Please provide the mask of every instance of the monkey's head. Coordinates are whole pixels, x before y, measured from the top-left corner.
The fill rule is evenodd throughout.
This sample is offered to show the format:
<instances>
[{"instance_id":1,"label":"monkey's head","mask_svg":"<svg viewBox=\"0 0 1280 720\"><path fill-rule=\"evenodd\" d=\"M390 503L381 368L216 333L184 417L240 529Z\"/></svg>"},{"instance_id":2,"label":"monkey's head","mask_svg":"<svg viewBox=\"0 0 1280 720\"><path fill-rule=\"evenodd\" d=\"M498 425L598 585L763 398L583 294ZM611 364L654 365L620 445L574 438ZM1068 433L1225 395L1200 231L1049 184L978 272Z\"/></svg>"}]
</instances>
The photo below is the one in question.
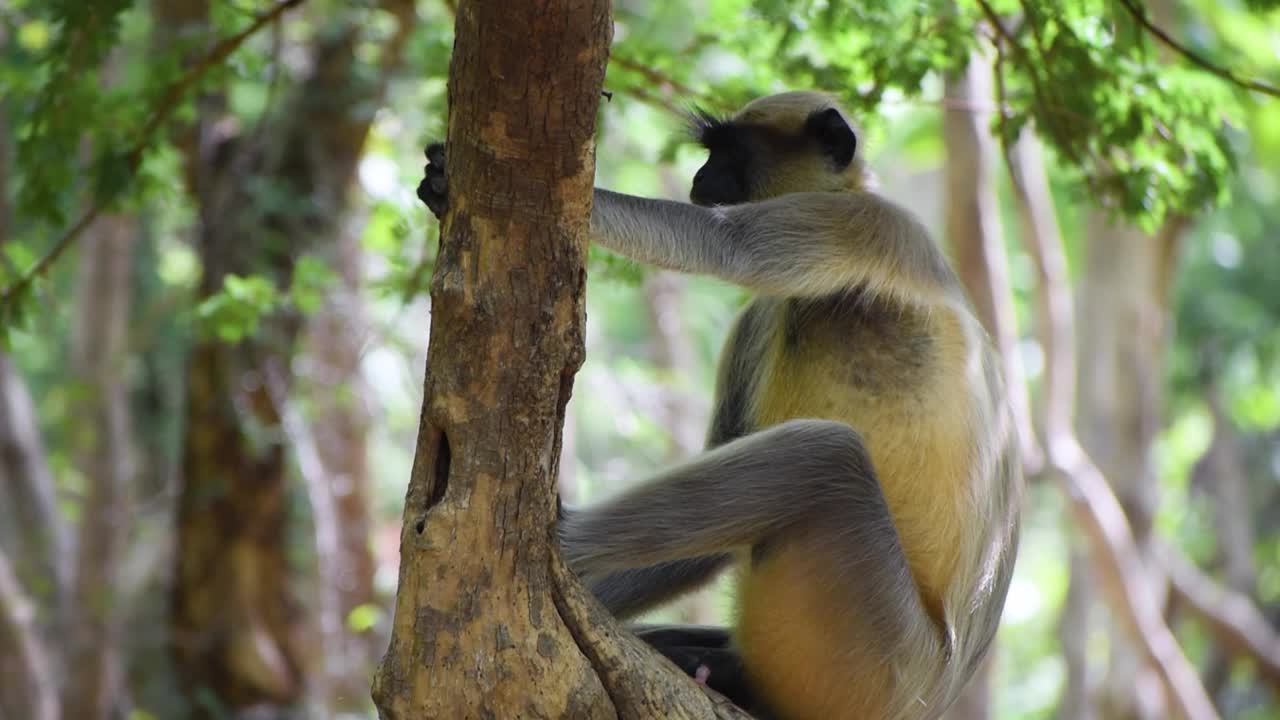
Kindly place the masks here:
<instances>
[{"instance_id":1,"label":"monkey's head","mask_svg":"<svg viewBox=\"0 0 1280 720\"><path fill-rule=\"evenodd\" d=\"M729 118L718 118L700 110L691 119L695 136L711 155L694 177L690 194L691 202L700 205L727 205L764 200L795 192L860 190L863 182L863 166L856 129L832 97L819 92L789 92L756 99Z\"/></svg>"}]
</instances>

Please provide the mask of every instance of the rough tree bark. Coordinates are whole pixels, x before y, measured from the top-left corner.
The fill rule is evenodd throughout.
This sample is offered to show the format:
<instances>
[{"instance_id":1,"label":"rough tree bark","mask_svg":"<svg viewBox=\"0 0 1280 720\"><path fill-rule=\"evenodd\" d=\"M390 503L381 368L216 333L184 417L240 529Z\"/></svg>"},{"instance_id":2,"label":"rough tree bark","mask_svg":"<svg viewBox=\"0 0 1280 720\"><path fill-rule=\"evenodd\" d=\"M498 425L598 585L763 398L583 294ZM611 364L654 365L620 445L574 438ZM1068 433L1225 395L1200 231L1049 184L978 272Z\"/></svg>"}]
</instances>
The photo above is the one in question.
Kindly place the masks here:
<instances>
[{"instance_id":1,"label":"rough tree bark","mask_svg":"<svg viewBox=\"0 0 1280 720\"><path fill-rule=\"evenodd\" d=\"M706 696L668 664L642 663L650 655L614 624L557 559L555 480L564 411L582 354L584 261L593 175L593 133L611 27L608 0L532 0L516 4L479 0L459 6L449 84L450 207L432 285L433 316L417 451L406 500L401 541L401 572L391 644L375 678L374 697L383 718L507 717L624 718L710 716L714 711Z\"/></svg>"}]
</instances>

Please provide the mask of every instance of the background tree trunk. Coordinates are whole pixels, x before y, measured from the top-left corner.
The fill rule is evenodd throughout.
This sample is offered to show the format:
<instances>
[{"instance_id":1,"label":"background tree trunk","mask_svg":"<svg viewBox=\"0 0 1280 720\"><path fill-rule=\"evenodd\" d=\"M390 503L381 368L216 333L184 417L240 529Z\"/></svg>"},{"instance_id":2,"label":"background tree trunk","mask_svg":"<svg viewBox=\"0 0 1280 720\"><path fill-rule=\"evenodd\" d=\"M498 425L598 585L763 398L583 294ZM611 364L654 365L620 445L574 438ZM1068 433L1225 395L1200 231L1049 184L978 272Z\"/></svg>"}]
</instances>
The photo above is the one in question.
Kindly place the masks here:
<instances>
[{"instance_id":1,"label":"background tree trunk","mask_svg":"<svg viewBox=\"0 0 1280 720\"><path fill-rule=\"evenodd\" d=\"M5 552L0 547L0 647L6 650L0 657L0 718L28 718L32 720L57 720L61 717L56 676L36 621L35 607L24 591Z\"/></svg>"},{"instance_id":2,"label":"background tree trunk","mask_svg":"<svg viewBox=\"0 0 1280 720\"><path fill-rule=\"evenodd\" d=\"M356 233L340 229L335 245L339 286L308 324L307 355L311 361L306 396L313 398L309 408L310 427L323 476L320 491L326 493L334 511L335 554L332 558L317 557L318 563L328 563L331 588L319 587L321 593L334 593L332 621L337 623L335 645L326 652L332 706L338 709L356 710L368 707L368 681L381 644L379 635L371 630L360 635L350 629L347 620L358 607L377 604L373 583L375 566L370 540L372 532L369 503L368 430L369 426L368 389L361 371L362 351L370 333L359 293L362 283L362 253Z\"/></svg>"},{"instance_id":3,"label":"background tree trunk","mask_svg":"<svg viewBox=\"0 0 1280 720\"><path fill-rule=\"evenodd\" d=\"M130 270L137 230L133 217L112 215L100 217L82 240L79 286L73 346L72 366L83 383L75 461L86 482L78 539L72 596L75 618L68 631L68 676L62 705L68 718L105 719L120 713L122 666L119 658L122 611L119 601L119 571L128 538L128 500L134 472L126 380L125 345L129 318Z\"/></svg>"},{"instance_id":4,"label":"background tree trunk","mask_svg":"<svg viewBox=\"0 0 1280 720\"><path fill-rule=\"evenodd\" d=\"M178 506L176 566L170 629L183 678L210 693L222 709L295 705L302 699L304 673L317 663L323 680L328 659L322 632L319 645L310 640L291 589L290 563L286 555L288 460L282 419L293 384L291 357L303 322L295 311L270 316L253 338L233 345L211 338L195 344L189 360L182 488ZM271 117L266 132L216 138L211 133L223 119L217 97L203 103L203 141L188 144L188 165L200 206L198 248L204 272L200 292L206 297L218 291L229 274L263 273L287 290L296 260L307 252L326 252L348 207L348 191L376 107L410 30L414 10L408 1L388 0L382 5L397 18L397 27L380 48L380 67L361 68L356 49L366 40L358 15L344 14L318 33L309 77L288 93L289 104ZM250 172L296 200L281 207L259 203L255 187L242 181Z\"/></svg>"},{"instance_id":5,"label":"background tree trunk","mask_svg":"<svg viewBox=\"0 0 1280 720\"><path fill-rule=\"evenodd\" d=\"M944 111L943 134L946 150L945 236L958 274L982 322L1004 361L1003 367L1013 404L1019 408L1016 418L1025 449L1033 444L1013 311L995 184L999 154L989 128L992 115L984 109L992 105L992 83L989 64L979 55L974 55L965 69L945 79L945 94L948 103ZM990 684L994 647L956 704L947 713L948 720L985 720L991 713Z\"/></svg>"},{"instance_id":6,"label":"background tree trunk","mask_svg":"<svg viewBox=\"0 0 1280 720\"><path fill-rule=\"evenodd\" d=\"M1151 454L1162 411L1161 381L1164 376L1162 359L1165 355L1168 275L1181 224L1175 221L1154 235L1111 223L1099 212L1092 212L1087 223L1084 272L1079 291L1079 357L1089 359L1081 365L1078 429L1083 446L1109 479L1128 520L1148 571L1155 572L1150 544L1157 494L1157 484ZM1168 713L1159 681L1134 649L1125 644L1114 647L1101 711L1104 718L1163 718ZM1143 580L1158 588L1153 575Z\"/></svg>"}]
</instances>

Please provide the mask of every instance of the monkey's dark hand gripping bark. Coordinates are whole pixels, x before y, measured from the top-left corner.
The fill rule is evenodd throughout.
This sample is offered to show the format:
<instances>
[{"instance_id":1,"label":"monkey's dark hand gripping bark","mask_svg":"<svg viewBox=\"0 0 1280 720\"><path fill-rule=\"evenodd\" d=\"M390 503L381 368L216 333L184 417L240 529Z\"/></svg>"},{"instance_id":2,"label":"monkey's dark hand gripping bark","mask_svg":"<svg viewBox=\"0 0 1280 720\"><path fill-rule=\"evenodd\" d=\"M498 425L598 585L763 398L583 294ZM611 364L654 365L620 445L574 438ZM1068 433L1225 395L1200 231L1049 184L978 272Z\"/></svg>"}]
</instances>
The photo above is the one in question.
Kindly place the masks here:
<instances>
[{"instance_id":1,"label":"monkey's dark hand gripping bark","mask_svg":"<svg viewBox=\"0 0 1280 720\"><path fill-rule=\"evenodd\" d=\"M711 155L692 183L692 204L594 191L591 240L628 257L670 270L711 275L757 292L731 330L721 358L707 451L602 503L564 513L559 526L563 555L606 607L624 619L706 583L729 565L739 573L735 627L633 626L632 630L684 669L744 707L780 720L931 720L952 704L983 657L997 628L1016 553L1021 477L999 363L940 250L912 214L863 188L863 169L855 129L828 95L786 92L755 101L728 120L697 115L694 129ZM419 196L438 217L448 208L443 149L433 145Z\"/></svg>"},{"instance_id":2,"label":"monkey's dark hand gripping bark","mask_svg":"<svg viewBox=\"0 0 1280 720\"><path fill-rule=\"evenodd\" d=\"M448 186L445 168L445 146L441 143L435 143L428 146L425 152L428 162L424 172L424 178L417 189L417 195L435 216L438 220L443 218L448 206Z\"/></svg>"}]
</instances>

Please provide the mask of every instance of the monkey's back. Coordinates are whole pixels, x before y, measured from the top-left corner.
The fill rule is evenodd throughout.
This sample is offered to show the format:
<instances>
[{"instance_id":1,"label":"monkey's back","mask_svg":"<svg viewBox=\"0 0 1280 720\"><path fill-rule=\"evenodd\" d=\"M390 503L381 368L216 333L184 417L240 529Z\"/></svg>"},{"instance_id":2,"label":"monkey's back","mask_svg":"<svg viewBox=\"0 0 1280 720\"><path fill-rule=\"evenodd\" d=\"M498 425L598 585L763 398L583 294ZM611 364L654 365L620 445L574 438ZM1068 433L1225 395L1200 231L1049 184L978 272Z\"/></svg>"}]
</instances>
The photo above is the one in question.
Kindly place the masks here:
<instances>
[{"instance_id":1,"label":"monkey's back","mask_svg":"<svg viewBox=\"0 0 1280 720\"><path fill-rule=\"evenodd\" d=\"M866 606L849 598L866 590L849 584L864 580L830 567L829 533L797 534L783 545L760 549L740 564L737 637L756 684L787 718L837 718L892 717L903 710L904 696L916 691L901 686L900 678L939 673L943 657L925 657L923 634L944 632L957 587L977 583L973 522L985 519L972 502L985 493L975 472L975 450L986 431L973 384L990 383L990 358L964 307L910 307L856 293L818 300L759 298L745 310L728 341L722 362L720 387L749 387L747 398L719 398L712 436L731 427L744 434L800 417L843 421L863 435L920 598L935 628L884 627L880 620L857 617L850 609ZM798 670L818 663L835 671L803 675Z\"/></svg>"}]
</instances>

